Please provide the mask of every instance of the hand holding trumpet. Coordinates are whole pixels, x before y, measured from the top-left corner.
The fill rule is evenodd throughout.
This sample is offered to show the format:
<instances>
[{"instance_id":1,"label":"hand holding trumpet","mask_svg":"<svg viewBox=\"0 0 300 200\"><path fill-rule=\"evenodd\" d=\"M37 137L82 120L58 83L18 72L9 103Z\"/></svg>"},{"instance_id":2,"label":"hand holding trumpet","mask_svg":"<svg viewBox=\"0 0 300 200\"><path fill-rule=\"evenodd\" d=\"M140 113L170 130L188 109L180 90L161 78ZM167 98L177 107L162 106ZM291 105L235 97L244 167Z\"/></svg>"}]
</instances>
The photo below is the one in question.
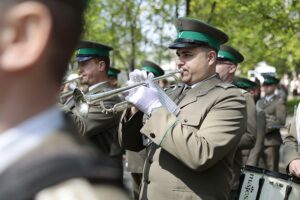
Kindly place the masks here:
<instances>
[{"instance_id":1,"label":"hand holding trumpet","mask_svg":"<svg viewBox=\"0 0 300 200\"><path fill-rule=\"evenodd\" d=\"M159 107L163 106L162 105L159 100L158 91L153 82L154 75L151 73L147 74L145 71L135 70L129 74L130 79L126 84L131 85L139 82L146 81L147 85L148 86L141 86L137 88L130 90L128 95L125 99L129 102L133 104L135 106L141 111L148 115L151 115L153 111Z\"/></svg>"}]
</instances>

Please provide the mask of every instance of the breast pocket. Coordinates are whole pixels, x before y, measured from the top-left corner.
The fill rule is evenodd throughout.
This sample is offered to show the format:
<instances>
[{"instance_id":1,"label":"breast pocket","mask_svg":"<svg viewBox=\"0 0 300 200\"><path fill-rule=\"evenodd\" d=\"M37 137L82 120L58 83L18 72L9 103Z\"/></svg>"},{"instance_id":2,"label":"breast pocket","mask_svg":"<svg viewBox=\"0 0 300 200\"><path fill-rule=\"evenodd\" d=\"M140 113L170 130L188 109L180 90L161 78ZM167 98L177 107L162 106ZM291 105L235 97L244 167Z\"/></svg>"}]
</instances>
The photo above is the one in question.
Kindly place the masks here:
<instances>
[{"instance_id":1,"label":"breast pocket","mask_svg":"<svg viewBox=\"0 0 300 200\"><path fill-rule=\"evenodd\" d=\"M202 120L202 116L199 114L185 113L181 113L179 117L180 120L183 125L192 126L194 127L198 127L200 124Z\"/></svg>"}]
</instances>

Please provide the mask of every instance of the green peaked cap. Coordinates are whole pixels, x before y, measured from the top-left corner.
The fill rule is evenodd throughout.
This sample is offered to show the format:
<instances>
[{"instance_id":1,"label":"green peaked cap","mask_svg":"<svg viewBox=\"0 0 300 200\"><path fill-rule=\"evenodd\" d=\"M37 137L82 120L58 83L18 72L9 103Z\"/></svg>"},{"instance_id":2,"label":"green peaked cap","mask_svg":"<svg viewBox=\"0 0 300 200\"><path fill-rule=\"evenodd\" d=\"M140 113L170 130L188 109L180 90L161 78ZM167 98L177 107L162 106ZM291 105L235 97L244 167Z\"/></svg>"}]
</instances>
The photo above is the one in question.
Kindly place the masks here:
<instances>
[{"instance_id":1,"label":"green peaked cap","mask_svg":"<svg viewBox=\"0 0 300 200\"><path fill-rule=\"evenodd\" d=\"M242 77L240 77L236 76L235 78L234 76L233 84L235 85L239 88L245 89L245 90L249 89L253 89L253 88L257 87L257 83L254 82L246 78Z\"/></svg>"},{"instance_id":2,"label":"green peaked cap","mask_svg":"<svg viewBox=\"0 0 300 200\"><path fill-rule=\"evenodd\" d=\"M147 60L143 60L141 66L142 64L142 69L147 71L153 73L154 76L156 77L164 75L164 70L155 63Z\"/></svg>"},{"instance_id":3,"label":"green peaked cap","mask_svg":"<svg viewBox=\"0 0 300 200\"><path fill-rule=\"evenodd\" d=\"M271 75L265 74L267 75L263 75L264 81L263 80L263 85L269 85L278 84L280 80L275 77Z\"/></svg>"},{"instance_id":4,"label":"green peaked cap","mask_svg":"<svg viewBox=\"0 0 300 200\"><path fill-rule=\"evenodd\" d=\"M210 25L198 20L189 18L183 18L178 18L176 22L176 27L178 31L178 34L176 39L173 44L168 47L172 49L186 48L190 48L200 46L209 46L215 49L215 50L219 50L221 44L225 43L228 41L228 37L225 33L218 29Z\"/></svg>"},{"instance_id":5,"label":"green peaked cap","mask_svg":"<svg viewBox=\"0 0 300 200\"><path fill-rule=\"evenodd\" d=\"M223 59L228 60L236 64L243 62L244 58L242 54L232 47L228 45L221 45L220 49L218 53L218 59Z\"/></svg>"},{"instance_id":6,"label":"green peaked cap","mask_svg":"<svg viewBox=\"0 0 300 200\"><path fill-rule=\"evenodd\" d=\"M120 72L121 71L115 68L111 67L108 69L108 76L111 77L117 77Z\"/></svg>"},{"instance_id":7,"label":"green peaked cap","mask_svg":"<svg viewBox=\"0 0 300 200\"><path fill-rule=\"evenodd\" d=\"M83 61L91 59L92 58L105 56L103 57L109 57L109 52L114 49L113 48L104 44L99 43L90 41L80 41L79 45L78 45L75 59L80 62Z\"/></svg>"}]
</instances>

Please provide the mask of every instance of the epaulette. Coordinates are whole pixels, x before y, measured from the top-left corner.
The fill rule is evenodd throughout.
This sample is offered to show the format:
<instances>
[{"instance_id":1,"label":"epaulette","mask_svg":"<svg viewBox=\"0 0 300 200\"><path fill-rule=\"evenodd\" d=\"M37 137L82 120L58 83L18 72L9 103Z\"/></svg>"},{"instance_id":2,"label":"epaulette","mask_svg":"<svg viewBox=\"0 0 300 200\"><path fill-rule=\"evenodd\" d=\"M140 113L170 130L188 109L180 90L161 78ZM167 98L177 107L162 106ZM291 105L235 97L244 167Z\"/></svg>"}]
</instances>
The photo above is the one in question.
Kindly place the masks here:
<instances>
[{"instance_id":1,"label":"epaulette","mask_svg":"<svg viewBox=\"0 0 300 200\"><path fill-rule=\"evenodd\" d=\"M215 86L220 87L221 87L225 89L232 88L236 88L236 86L230 83L224 83L226 82L222 83L219 83Z\"/></svg>"},{"instance_id":2,"label":"epaulette","mask_svg":"<svg viewBox=\"0 0 300 200\"><path fill-rule=\"evenodd\" d=\"M248 93L248 91L241 88L239 88L242 94L244 94Z\"/></svg>"}]
</instances>

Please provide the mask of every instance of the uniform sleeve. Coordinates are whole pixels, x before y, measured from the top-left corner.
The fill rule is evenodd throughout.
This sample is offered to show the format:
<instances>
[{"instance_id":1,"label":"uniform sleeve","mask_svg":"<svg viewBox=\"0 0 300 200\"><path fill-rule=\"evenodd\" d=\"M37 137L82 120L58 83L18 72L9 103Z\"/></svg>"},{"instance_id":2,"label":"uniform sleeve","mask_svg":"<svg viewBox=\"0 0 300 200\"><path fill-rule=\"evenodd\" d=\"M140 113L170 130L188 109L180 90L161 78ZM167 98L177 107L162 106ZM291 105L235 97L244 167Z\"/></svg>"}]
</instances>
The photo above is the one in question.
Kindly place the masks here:
<instances>
[{"instance_id":1,"label":"uniform sleeve","mask_svg":"<svg viewBox=\"0 0 300 200\"><path fill-rule=\"evenodd\" d=\"M72 117L80 133L84 136L90 137L94 135L99 134L101 131L98 130L104 130L112 128L118 126L121 114L122 113L103 113L103 111L99 104L95 105L91 105L89 106L89 110L87 116L83 116L79 113L78 113L76 109L73 109L72 112L67 112L68 115ZM109 108L116 104L118 101L115 99L110 99L103 102L106 107Z\"/></svg>"},{"instance_id":2,"label":"uniform sleeve","mask_svg":"<svg viewBox=\"0 0 300 200\"><path fill-rule=\"evenodd\" d=\"M142 129L141 132L150 138L155 143L192 169L199 171L205 170L224 158L227 154L235 148L243 132L245 131L247 118L246 115L245 99L240 93L232 89L231 92L226 91L216 99L213 107L209 108L205 115L197 115L196 110L201 108L194 109L195 112L184 113L183 109L178 117L169 113L163 108L158 109L149 120Z\"/></svg>"},{"instance_id":3,"label":"uniform sleeve","mask_svg":"<svg viewBox=\"0 0 300 200\"><path fill-rule=\"evenodd\" d=\"M128 115L129 109L123 113L119 127L119 134L118 132L120 146L128 150L135 151L139 151L145 148L143 145L142 133L141 135L140 131L143 125L143 113L140 111L138 112L128 119Z\"/></svg>"},{"instance_id":4,"label":"uniform sleeve","mask_svg":"<svg viewBox=\"0 0 300 200\"><path fill-rule=\"evenodd\" d=\"M247 162L247 165L256 166L258 166L258 162L261 154L263 150L264 145L265 129L266 120L265 119L265 113L263 110L259 109L257 112L256 116L257 118L257 130L255 146L251 149Z\"/></svg>"},{"instance_id":5,"label":"uniform sleeve","mask_svg":"<svg viewBox=\"0 0 300 200\"><path fill-rule=\"evenodd\" d=\"M267 133L271 132L275 129L276 130L278 130L278 127L275 126L281 126L285 124L286 116L286 109L284 104L283 101L279 100L278 101L275 107L275 111L274 114L270 115L266 114L267 131L266 131Z\"/></svg>"},{"instance_id":6,"label":"uniform sleeve","mask_svg":"<svg viewBox=\"0 0 300 200\"><path fill-rule=\"evenodd\" d=\"M290 162L296 159L300 159L300 151L298 143L297 145L297 140L296 125L295 116L292 121L292 123L289 128L288 135L284 138L283 143L283 154L285 157L285 165L288 173L288 167Z\"/></svg>"},{"instance_id":7,"label":"uniform sleeve","mask_svg":"<svg viewBox=\"0 0 300 200\"><path fill-rule=\"evenodd\" d=\"M254 100L252 96L248 93L246 93L245 96L246 103L247 109L247 127L245 132L242 136L238 146L239 149L250 149L254 147L255 146L256 136L256 108Z\"/></svg>"}]
</instances>

